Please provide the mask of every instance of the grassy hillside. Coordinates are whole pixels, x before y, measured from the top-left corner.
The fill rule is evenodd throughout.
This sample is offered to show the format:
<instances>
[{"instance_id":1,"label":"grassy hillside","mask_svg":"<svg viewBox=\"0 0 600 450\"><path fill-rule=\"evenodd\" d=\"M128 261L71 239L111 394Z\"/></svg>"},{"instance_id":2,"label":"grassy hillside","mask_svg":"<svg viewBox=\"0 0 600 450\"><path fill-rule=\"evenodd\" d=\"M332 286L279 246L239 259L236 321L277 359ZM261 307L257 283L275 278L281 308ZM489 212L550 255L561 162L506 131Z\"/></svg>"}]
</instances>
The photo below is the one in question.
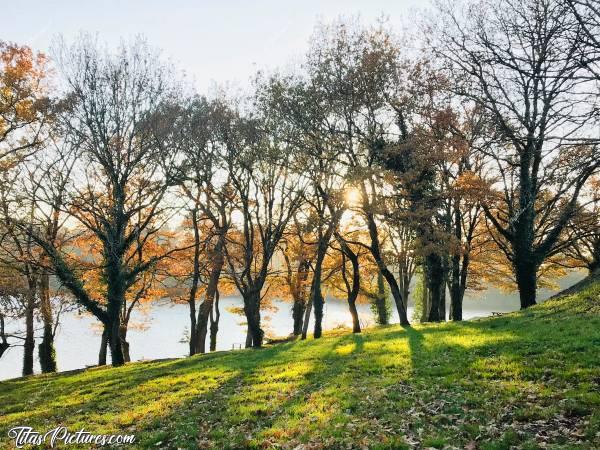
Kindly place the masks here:
<instances>
[{"instance_id":1,"label":"grassy hillside","mask_svg":"<svg viewBox=\"0 0 600 450\"><path fill-rule=\"evenodd\" d=\"M72 374L33 377L0 383L0 448L11 448L6 431L14 425L29 425L44 431L63 423L73 431L82 427L100 433L136 433L136 448L391 448L433 447L483 449L534 448L600 448L600 283L571 296L551 301L522 313L458 324L426 325L405 329L393 326L370 330L358 336L344 332L320 340L281 344L260 350L248 350L183 359L130 364L121 368L94 369Z\"/></svg>"}]
</instances>

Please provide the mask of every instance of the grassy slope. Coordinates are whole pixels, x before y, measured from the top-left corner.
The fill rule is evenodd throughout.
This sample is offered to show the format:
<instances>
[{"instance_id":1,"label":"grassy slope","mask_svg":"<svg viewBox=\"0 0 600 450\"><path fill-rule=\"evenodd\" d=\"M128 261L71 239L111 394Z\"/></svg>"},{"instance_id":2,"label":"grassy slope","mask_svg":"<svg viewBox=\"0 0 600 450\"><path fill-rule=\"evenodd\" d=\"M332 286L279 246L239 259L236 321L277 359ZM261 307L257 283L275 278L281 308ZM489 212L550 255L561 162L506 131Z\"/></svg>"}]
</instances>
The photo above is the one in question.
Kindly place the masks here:
<instances>
[{"instance_id":1,"label":"grassy slope","mask_svg":"<svg viewBox=\"0 0 600 450\"><path fill-rule=\"evenodd\" d=\"M32 377L0 383L0 448L11 448L6 438L7 429L18 424L46 430L63 423L73 431L81 427L101 433L135 432L139 448L402 448L415 446L495 449L522 448L600 448L600 282L582 292L541 305L526 312L459 324L425 325L408 329L392 326L369 330L361 335L337 334L320 340L281 344L266 349L223 353L177 360L136 363L120 368L93 369L74 374Z\"/></svg>"}]
</instances>

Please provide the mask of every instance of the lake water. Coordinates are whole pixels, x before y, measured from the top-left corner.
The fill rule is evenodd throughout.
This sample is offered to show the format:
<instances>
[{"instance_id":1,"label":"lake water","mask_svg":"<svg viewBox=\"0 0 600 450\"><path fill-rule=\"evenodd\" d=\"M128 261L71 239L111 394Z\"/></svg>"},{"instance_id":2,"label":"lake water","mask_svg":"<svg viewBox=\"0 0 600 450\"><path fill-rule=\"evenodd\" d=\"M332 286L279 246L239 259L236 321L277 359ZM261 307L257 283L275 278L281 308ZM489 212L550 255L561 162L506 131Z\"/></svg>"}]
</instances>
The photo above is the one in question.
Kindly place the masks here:
<instances>
[{"instance_id":1,"label":"lake water","mask_svg":"<svg viewBox=\"0 0 600 450\"><path fill-rule=\"evenodd\" d=\"M127 333L132 361L151 359L181 357L186 356L188 349L187 341L181 342L189 326L188 305L161 304L154 306L146 316L140 313L133 314L132 321L139 323L142 319L146 324L146 330L132 329ZM57 360L60 371L70 370L96 364L100 341L100 333L97 320L86 314L79 314L74 312L63 315L56 337ZM493 312L511 312L519 309L519 303L517 294L505 294L493 288L476 294L467 295L464 301L463 315L465 319L488 316ZM228 307L242 305L240 297L229 297L221 299L221 316L217 341L217 350L228 350L245 342L246 327L241 324L243 318L228 311ZM273 302L278 310L265 312L263 316L263 325L268 335L283 336L290 334L292 326L291 304L286 302ZM343 325L349 326L351 322L347 304L340 300L328 299L324 312L324 329L330 329ZM8 350L0 360L0 380L20 376L22 368L22 348L16 347ZM374 322L369 305L361 303L358 308L362 326L372 326ZM582 278L583 274L575 273L560 280L561 290ZM555 292L540 289L539 298L543 300ZM398 322L397 313L393 309L392 322ZM409 318L412 317L412 307L409 303ZM39 364L36 360L36 372L39 372Z\"/></svg>"}]
</instances>

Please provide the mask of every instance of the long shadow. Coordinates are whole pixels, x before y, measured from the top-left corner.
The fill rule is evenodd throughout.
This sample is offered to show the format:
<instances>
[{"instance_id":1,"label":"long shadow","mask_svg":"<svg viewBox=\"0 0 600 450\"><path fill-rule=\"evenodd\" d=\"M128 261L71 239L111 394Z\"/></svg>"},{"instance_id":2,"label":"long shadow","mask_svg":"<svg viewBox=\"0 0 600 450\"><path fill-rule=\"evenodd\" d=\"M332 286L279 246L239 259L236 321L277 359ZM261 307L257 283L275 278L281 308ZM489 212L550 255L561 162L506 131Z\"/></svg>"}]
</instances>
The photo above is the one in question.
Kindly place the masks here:
<instances>
[{"instance_id":1,"label":"long shadow","mask_svg":"<svg viewBox=\"0 0 600 450\"><path fill-rule=\"evenodd\" d=\"M251 350L215 356L209 355L157 363L130 364L120 368L110 368L82 372L76 380L66 375L24 379L13 382L5 382L0 387L0 435L4 437L10 427L24 423L32 426L38 423L55 424L84 424L91 432L95 422L90 417L106 421L104 428L96 431L103 432L120 428L126 429L127 425L114 423L115 416L130 414L134 406L156 403L158 408L152 414L154 424L169 415L173 409L186 409L190 403L210 396L212 391L225 388L243 375L241 369L247 365L256 365L260 360L273 358L289 349L289 345L278 345L261 351ZM146 399L136 398L139 389L154 383L151 389L145 389ZM200 392L195 388L208 381L212 384ZM185 381L174 385L167 383L181 376ZM135 424L136 428L142 430L145 425L143 419Z\"/></svg>"},{"instance_id":2,"label":"long shadow","mask_svg":"<svg viewBox=\"0 0 600 450\"><path fill-rule=\"evenodd\" d=\"M160 402L160 388L181 392L163 411L153 411L151 419L142 419L134 425L141 438L139 448L246 448L268 442L323 440L349 432L346 427L351 418L369 420L372 428L385 424L385 433L405 433L421 446L422 437L410 432L424 428L424 434L446 429L446 420L460 420L466 426L496 422L500 433L514 421L514 416L502 417L498 409L508 401L511 408L523 408L533 389L551 382L543 378L547 369L542 358L561 352L574 356L567 364L574 369L589 368L588 373L576 372L583 383L590 383L599 366L590 355L599 336L589 332L593 319L583 327L576 315L556 325L564 328L564 333L582 338L548 343L547 331L535 329L535 316L526 315L440 326L390 327L364 334L277 345L269 348L161 362L135 364L112 370L91 370L76 378L60 376L0 383L0 415L29 410L32 423L85 420L86 414L78 410L99 408L101 412L111 408L120 411L133 407L131 398L141 386L156 384L151 401ZM62 408L57 400L49 404L57 410L35 412L47 405L42 398L28 398L44 387L59 400L101 388L102 399L86 398ZM450 443L462 446L477 436L480 431L458 431L448 428L458 441ZM408 374L392 364L385 366L386 359L399 359L411 368ZM181 378L183 385L160 384L163 377L167 380ZM201 392L191 389L209 381L214 383ZM379 396L374 403L356 391ZM521 392L514 387L525 380L529 387ZM14 424L1 420L0 433ZM292 372L299 360L305 365L299 373ZM400 350L389 352L388 342L393 342ZM394 408L384 408L379 402L396 404ZM401 352L404 337L408 354Z\"/></svg>"}]
</instances>

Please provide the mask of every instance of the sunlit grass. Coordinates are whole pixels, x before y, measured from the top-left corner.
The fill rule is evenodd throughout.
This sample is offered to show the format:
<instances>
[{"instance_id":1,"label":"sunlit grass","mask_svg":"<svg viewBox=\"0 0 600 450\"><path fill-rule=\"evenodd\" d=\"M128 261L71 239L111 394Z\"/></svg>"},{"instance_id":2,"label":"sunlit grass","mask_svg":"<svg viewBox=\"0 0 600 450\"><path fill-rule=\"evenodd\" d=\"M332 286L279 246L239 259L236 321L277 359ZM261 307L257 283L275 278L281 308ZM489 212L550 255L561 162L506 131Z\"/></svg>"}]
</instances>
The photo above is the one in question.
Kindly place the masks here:
<instances>
[{"instance_id":1,"label":"sunlit grass","mask_svg":"<svg viewBox=\"0 0 600 450\"><path fill-rule=\"evenodd\" d=\"M58 425L100 433L135 433L138 448L295 448L302 444L309 448L358 448L463 447L474 444L483 449L536 448L597 448L600 444L600 314L599 285L572 297L550 302L525 312L460 324L417 325L412 328L390 326L368 330L359 336L340 331L323 339L281 344L263 349L214 354L178 360L135 363L117 369L105 368L0 382L0 448L10 448L6 430L16 425L28 425L43 432Z\"/></svg>"}]
</instances>

